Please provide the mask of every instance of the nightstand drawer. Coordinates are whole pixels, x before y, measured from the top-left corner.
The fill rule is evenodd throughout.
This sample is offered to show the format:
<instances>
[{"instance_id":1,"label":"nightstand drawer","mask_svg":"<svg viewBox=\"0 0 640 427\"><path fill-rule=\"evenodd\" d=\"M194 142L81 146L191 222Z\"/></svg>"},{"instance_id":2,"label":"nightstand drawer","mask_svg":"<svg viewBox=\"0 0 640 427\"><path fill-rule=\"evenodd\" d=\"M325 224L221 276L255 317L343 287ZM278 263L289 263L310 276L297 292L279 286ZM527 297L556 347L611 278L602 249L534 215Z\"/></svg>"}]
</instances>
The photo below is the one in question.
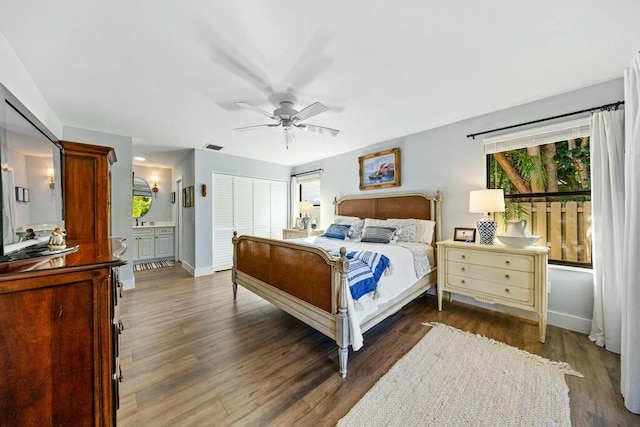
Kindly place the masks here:
<instances>
[{"instance_id":1,"label":"nightstand drawer","mask_svg":"<svg viewBox=\"0 0 640 427\"><path fill-rule=\"evenodd\" d=\"M532 256L520 255L506 253L490 252L469 249L455 248L446 248L446 257L448 261L452 261L480 265L495 267L528 272L534 271L534 264Z\"/></svg>"},{"instance_id":2,"label":"nightstand drawer","mask_svg":"<svg viewBox=\"0 0 640 427\"><path fill-rule=\"evenodd\" d=\"M528 289L511 286L465 277L447 274L447 286L464 291L463 293L468 294L481 301L492 303L502 303L509 301L526 304L532 306L534 305L533 294L533 289Z\"/></svg>"},{"instance_id":3,"label":"nightstand drawer","mask_svg":"<svg viewBox=\"0 0 640 427\"><path fill-rule=\"evenodd\" d=\"M470 278L478 278L484 281L511 286L515 286L521 288L530 289L534 289L534 280L532 272L519 271L466 263L463 263L450 261L447 266L447 272L450 274Z\"/></svg>"}]
</instances>

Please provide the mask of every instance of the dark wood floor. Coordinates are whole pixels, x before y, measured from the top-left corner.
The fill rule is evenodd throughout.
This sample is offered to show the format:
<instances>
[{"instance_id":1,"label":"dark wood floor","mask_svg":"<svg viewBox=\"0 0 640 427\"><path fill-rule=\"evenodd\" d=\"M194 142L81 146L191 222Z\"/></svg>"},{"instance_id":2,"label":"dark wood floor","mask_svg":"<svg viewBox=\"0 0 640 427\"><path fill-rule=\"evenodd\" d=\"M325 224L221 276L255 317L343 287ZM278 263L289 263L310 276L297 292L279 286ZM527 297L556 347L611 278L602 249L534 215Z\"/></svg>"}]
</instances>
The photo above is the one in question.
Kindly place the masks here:
<instances>
[{"instance_id":1,"label":"dark wood floor","mask_svg":"<svg viewBox=\"0 0 640 427\"><path fill-rule=\"evenodd\" d=\"M438 312L436 299L432 297L419 298L366 334L364 347L359 352L350 352L348 379L342 380L338 373L337 350L333 341L240 287L237 301L233 302L229 271L198 278L191 277L179 266L136 273L136 290L125 291L122 316L126 329L122 339L121 359L125 379L122 384L118 425L123 426L284 425L333 426L391 366L412 348L430 329L421 322L439 322L496 339L544 357L568 362L586 378L566 377L570 390L573 426L625 426L640 425L640 417L629 413L624 407L619 393L620 361L618 356L595 346L583 335L552 326L548 327L546 344L539 344L537 323L460 303L446 303L442 312Z\"/></svg>"}]
</instances>

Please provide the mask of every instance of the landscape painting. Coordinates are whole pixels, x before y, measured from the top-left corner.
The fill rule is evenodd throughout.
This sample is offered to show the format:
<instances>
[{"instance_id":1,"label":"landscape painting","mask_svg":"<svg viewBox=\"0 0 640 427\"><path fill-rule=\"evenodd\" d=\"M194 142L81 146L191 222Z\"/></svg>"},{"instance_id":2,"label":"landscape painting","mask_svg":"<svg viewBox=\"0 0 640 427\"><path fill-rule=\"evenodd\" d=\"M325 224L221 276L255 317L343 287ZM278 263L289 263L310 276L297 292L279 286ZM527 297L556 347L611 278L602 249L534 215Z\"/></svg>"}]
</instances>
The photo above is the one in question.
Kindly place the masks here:
<instances>
[{"instance_id":1,"label":"landscape painting","mask_svg":"<svg viewBox=\"0 0 640 427\"><path fill-rule=\"evenodd\" d=\"M394 148L392 149L383 151L359 157L360 190L364 190L389 187L400 186L400 148Z\"/></svg>"}]
</instances>

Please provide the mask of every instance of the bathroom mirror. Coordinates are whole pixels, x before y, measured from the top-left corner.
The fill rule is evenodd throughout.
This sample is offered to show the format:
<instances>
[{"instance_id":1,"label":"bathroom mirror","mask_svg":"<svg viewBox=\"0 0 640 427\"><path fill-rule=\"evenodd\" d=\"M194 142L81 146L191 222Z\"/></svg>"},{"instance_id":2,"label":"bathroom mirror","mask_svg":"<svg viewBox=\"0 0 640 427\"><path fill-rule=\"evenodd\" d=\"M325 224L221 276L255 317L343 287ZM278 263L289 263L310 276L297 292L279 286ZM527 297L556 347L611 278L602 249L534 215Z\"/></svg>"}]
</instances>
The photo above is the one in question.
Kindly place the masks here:
<instances>
[{"instance_id":1,"label":"bathroom mirror","mask_svg":"<svg viewBox=\"0 0 640 427\"><path fill-rule=\"evenodd\" d=\"M133 190L132 213L133 218L138 218L144 216L150 209L152 202L152 192L148 183L143 178L137 177L133 177Z\"/></svg>"}]
</instances>

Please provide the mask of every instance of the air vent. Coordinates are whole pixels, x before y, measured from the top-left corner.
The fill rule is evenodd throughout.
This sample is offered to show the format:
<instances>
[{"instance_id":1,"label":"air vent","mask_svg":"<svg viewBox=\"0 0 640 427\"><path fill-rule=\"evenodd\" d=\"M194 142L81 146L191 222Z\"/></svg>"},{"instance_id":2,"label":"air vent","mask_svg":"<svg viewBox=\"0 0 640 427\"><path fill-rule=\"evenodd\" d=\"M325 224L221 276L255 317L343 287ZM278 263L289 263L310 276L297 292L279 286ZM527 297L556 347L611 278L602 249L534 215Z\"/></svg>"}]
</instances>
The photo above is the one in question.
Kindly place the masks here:
<instances>
[{"instance_id":1,"label":"air vent","mask_svg":"<svg viewBox=\"0 0 640 427\"><path fill-rule=\"evenodd\" d=\"M207 144L203 147L205 148L216 151L219 151L224 147L216 145L212 144Z\"/></svg>"}]
</instances>

